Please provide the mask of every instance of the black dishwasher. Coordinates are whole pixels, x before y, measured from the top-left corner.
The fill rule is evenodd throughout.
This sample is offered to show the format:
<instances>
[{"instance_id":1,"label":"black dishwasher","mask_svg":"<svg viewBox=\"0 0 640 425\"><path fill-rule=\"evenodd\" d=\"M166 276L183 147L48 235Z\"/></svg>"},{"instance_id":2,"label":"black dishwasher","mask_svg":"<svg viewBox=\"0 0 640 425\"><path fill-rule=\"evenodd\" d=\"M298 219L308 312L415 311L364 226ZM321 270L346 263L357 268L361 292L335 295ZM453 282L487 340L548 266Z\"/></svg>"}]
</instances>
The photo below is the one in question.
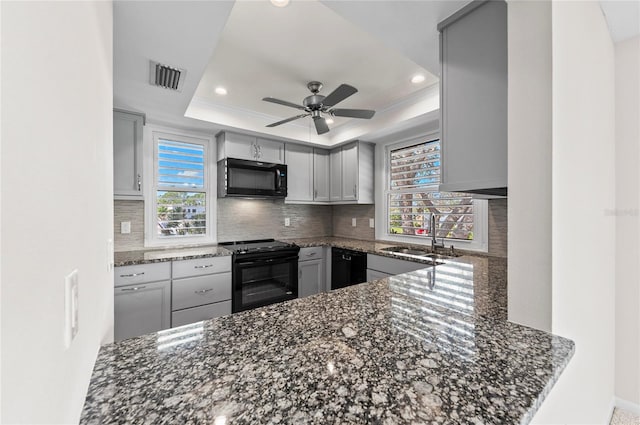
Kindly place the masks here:
<instances>
[{"instance_id":1,"label":"black dishwasher","mask_svg":"<svg viewBox=\"0 0 640 425\"><path fill-rule=\"evenodd\" d=\"M331 289L337 289L364 282L366 281L367 257L366 253L340 248L332 248L331 281Z\"/></svg>"}]
</instances>

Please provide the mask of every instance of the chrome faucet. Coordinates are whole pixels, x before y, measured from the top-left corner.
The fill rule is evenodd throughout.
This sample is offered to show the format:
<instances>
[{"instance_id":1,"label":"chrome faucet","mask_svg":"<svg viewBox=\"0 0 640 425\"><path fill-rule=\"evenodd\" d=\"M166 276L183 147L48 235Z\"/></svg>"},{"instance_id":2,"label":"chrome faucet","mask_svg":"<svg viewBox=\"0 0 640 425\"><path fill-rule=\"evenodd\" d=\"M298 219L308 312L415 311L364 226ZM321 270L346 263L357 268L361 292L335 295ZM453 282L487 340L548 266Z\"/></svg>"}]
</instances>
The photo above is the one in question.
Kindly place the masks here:
<instances>
[{"instance_id":1,"label":"chrome faucet","mask_svg":"<svg viewBox=\"0 0 640 425\"><path fill-rule=\"evenodd\" d=\"M435 252L436 247L437 248L445 248L444 241L443 239L440 243L437 242L436 233L436 221L435 214L431 213L431 229L432 235L431 246L432 252Z\"/></svg>"}]
</instances>

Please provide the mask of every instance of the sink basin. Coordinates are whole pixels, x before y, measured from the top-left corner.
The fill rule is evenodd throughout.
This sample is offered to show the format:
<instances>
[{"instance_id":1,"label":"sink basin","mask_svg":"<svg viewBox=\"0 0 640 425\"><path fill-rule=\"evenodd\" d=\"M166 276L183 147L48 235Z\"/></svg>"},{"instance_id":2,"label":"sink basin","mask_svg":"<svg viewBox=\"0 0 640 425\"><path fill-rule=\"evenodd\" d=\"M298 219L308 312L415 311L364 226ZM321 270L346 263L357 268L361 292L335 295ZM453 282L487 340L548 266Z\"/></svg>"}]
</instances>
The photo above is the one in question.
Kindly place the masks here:
<instances>
[{"instance_id":1,"label":"sink basin","mask_svg":"<svg viewBox=\"0 0 640 425\"><path fill-rule=\"evenodd\" d=\"M428 251L422 250L418 250L401 247L391 247L387 248L383 248L382 250L387 252L403 254L418 256L425 256L429 254Z\"/></svg>"},{"instance_id":2,"label":"sink basin","mask_svg":"<svg viewBox=\"0 0 640 425\"><path fill-rule=\"evenodd\" d=\"M380 249L382 250L400 256L407 256L419 258L426 260L432 260L436 264L442 264L442 260L450 259L459 256L455 254L453 255L449 255L433 253L425 250L414 249L398 246L394 247L390 247Z\"/></svg>"}]
</instances>

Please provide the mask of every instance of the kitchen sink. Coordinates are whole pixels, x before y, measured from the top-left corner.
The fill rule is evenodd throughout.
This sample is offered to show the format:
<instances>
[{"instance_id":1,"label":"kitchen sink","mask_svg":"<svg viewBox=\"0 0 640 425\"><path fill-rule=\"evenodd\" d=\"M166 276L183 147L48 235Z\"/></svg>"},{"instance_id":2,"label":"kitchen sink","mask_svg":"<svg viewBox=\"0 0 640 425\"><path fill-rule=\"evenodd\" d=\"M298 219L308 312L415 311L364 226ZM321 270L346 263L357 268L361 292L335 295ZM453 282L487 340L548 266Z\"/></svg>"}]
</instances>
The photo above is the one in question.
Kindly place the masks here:
<instances>
[{"instance_id":1,"label":"kitchen sink","mask_svg":"<svg viewBox=\"0 0 640 425\"><path fill-rule=\"evenodd\" d=\"M443 264L442 260L450 259L459 256L459 254L448 255L435 253L432 253L426 250L415 249L399 246L391 247L383 248L380 250L401 256L405 256L423 259L426 260L432 260L436 264Z\"/></svg>"}]
</instances>

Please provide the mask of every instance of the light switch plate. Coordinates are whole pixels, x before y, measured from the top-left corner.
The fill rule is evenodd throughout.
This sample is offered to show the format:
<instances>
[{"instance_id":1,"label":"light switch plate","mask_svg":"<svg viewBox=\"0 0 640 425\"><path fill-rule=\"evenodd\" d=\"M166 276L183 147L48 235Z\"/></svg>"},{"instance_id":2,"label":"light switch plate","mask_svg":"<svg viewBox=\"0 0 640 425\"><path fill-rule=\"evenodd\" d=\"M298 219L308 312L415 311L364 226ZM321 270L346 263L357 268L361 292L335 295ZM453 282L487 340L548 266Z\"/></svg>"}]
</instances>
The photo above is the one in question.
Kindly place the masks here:
<instances>
[{"instance_id":1,"label":"light switch plate","mask_svg":"<svg viewBox=\"0 0 640 425\"><path fill-rule=\"evenodd\" d=\"M64 304L65 308L65 319L64 340L65 348L68 349L78 332L79 324L78 316L79 298L78 269L74 269L70 274L65 277L65 300Z\"/></svg>"},{"instance_id":2,"label":"light switch plate","mask_svg":"<svg viewBox=\"0 0 640 425\"><path fill-rule=\"evenodd\" d=\"M121 223L121 234L130 234L131 232L131 222L129 221L124 221L122 222Z\"/></svg>"},{"instance_id":3,"label":"light switch plate","mask_svg":"<svg viewBox=\"0 0 640 425\"><path fill-rule=\"evenodd\" d=\"M352 218L352 226L355 227L357 226L357 220L356 218Z\"/></svg>"},{"instance_id":4,"label":"light switch plate","mask_svg":"<svg viewBox=\"0 0 640 425\"><path fill-rule=\"evenodd\" d=\"M371 228L375 228L375 220L374 218L370 218L369 221L369 227Z\"/></svg>"},{"instance_id":5,"label":"light switch plate","mask_svg":"<svg viewBox=\"0 0 640 425\"><path fill-rule=\"evenodd\" d=\"M288 217L284 219L284 223L285 227L289 227L291 223L290 221L290 217L289 219Z\"/></svg>"}]
</instances>

